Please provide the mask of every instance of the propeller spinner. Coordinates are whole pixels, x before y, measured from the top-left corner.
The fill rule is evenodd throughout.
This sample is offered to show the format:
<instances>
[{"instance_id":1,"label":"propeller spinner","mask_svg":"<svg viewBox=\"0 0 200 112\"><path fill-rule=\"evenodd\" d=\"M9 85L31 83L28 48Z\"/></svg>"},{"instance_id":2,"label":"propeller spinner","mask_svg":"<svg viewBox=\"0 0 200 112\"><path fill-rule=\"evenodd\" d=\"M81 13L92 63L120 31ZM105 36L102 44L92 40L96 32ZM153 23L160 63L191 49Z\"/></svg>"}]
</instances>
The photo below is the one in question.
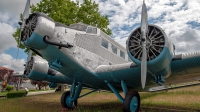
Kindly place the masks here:
<instances>
[{"instance_id":1,"label":"propeller spinner","mask_svg":"<svg viewBox=\"0 0 200 112\"><path fill-rule=\"evenodd\" d=\"M143 2L142 10L141 21L141 39L142 37L141 41L142 39L141 45L142 43L142 54L141 69L141 79L142 87L144 90L146 82L147 66L147 57L146 42L148 30L148 23L147 10L145 2Z\"/></svg>"}]
</instances>

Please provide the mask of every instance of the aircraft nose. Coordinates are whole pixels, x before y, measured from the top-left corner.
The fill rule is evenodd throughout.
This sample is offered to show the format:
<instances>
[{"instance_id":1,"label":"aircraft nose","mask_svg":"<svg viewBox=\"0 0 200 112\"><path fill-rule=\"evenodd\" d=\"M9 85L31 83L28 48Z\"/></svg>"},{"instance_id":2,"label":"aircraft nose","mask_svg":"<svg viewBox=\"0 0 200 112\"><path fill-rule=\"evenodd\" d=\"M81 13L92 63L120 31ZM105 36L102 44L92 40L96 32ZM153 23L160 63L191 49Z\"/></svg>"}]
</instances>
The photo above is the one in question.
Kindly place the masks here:
<instances>
[{"instance_id":1,"label":"aircraft nose","mask_svg":"<svg viewBox=\"0 0 200 112\"><path fill-rule=\"evenodd\" d=\"M24 27L21 33L21 40L20 40L23 45L36 49L40 50L45 48L48 44L43 41L43 37L46 35L53 37L55 25L55 22L51 18L47 16L42 13L34 13L30 15L28 19L26 19Z\"/></svg>"}]
</instances>

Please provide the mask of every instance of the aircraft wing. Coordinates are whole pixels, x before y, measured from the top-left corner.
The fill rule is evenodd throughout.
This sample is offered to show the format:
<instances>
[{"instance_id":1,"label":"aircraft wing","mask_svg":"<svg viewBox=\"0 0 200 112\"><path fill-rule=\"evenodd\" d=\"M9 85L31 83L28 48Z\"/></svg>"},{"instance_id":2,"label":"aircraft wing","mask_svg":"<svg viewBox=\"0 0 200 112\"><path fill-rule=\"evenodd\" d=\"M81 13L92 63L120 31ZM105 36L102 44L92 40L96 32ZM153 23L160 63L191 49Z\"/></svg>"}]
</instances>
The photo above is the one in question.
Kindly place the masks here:
<instances>
[{"instance_id":1,"label":"aircraft wing","mask_svg":"<svg viewBox=\"0 0 200 112\"><path fill-rule=\"evenodd\" d=\"M24 74L22 73L15 72L10 76L17 77L24 77Z\"/></svg>"},{"instance_id":2,"label":"aircraft wing","mask_svg":"<svg viewBox=\"0 0 200 112\"><path fill-rule=\"evenodd\" d=\"M197 80L200 80L200 52L194 52L196 53L191 53L179 55L177 59L177 57L174 57L171 63L171 75L167 81L166 83L168 84L172 83L185 82Z\"/></svg>"},{"instance_id":3,"label":"aircraft wing","mask_svg":"<svg viewBox=\"0 0 200 112\"><path fill-rule=\"evenodd\" d=\"M182 83L186 83L188 82L200 80L200 53L198 52L194 53L184 54L176 55L174 56L171 62L171 75L167 78L165 83L162 84L165 86L159 86L159 88L157 84L154 80L154 76L149 72L147 72L147 79L145 91L151 91L152 87L157 87L159 91L160 90L163 90L171 88L173 88L168 85L176 85ZM125 80L127 84L127 86L131 86L130 87L138 90L139 91L144 91L141 87L141 81L140 76L141 72L140 70L141 68L134 63L130 62L130 63L119 64L113 65L102 65L97 68L95 72L99 78L113 83L116 86L120 85L120 81L123 80ZM197 84L192 84L186 85L188 84L184 84L180 86L172 87L175 88L185 87L188 86L195 85Z\"/></svg>"}]
</instances>

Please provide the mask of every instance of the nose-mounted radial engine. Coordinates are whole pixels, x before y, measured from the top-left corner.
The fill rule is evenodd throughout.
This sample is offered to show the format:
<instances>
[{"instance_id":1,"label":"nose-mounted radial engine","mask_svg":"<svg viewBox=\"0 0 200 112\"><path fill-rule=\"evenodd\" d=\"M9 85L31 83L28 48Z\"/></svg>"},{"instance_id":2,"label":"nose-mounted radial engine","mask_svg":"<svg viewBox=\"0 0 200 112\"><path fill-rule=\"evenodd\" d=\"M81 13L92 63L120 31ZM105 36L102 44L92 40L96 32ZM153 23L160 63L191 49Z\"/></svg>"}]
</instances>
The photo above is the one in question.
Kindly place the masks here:
<instances>
[{"instance_id":1,"label":"nose-mounted radial engine","mask_svg":"<svg viewBox=\"0 0 200 112\"><path fill-rule=\"evenodd\" d=\"M127 51L129 56L131 60L141 67L141 77L142 87L144 88L145 86L147 70L151 74L155 77L155 81L159 84L166 81L164 81L164 77L170 75L171 71L170 67L170 63L172 59L171 43L168 39L165 33L159 26L155 25L148 25L147 15L147 11L145 3L144 3L142 7L141 27L136 28L130 35L127 41Z\"/></svg>"}]
</instances>

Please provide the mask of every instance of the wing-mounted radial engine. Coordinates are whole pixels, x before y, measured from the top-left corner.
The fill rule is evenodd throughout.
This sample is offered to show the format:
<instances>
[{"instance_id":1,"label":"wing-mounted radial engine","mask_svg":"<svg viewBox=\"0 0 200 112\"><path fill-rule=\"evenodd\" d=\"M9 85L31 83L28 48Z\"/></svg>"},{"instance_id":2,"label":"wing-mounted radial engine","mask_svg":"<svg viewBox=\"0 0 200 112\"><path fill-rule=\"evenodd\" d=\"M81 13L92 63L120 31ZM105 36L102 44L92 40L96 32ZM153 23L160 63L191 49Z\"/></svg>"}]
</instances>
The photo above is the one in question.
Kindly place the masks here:
<instances>
[{"instance_id":1,"label":"wing-mounted radial engine","mask_svg":"<svg viewBox=\"0 0 200 112\"><path fill-rule=\"evenodd\" d=\"M145 3L144 2L142 9L142 11L141 26L135 29L130 35L127 41L126 46L128 54L131 60L138 65L141 66L141 77L142 87L144 88L146 80L146 77L147 71L154 76L155 76L155 80L160 86L164 81L165 83L164 77L166 77L170 75L171 74L170 63L172 59L173 53L171 46L172 47L173 47L171 42L168 39L163 29L156 25L149 25L147 21L147 11Z\"/></svg>"},{"instance_id":2,"label":"wing-mounted radial engine","mask_svg":"<svg viewBox=\"0 0 200 112\"><path fill-rule=\"evenodd\" d=\"M34 80L44 80L46 79L49 67L48 62L44 60L37 56L33 56L27 63L24 73L25 77L27 77Z\"/></svg>"},{"instance_id":3,"label":"wing-mounted radial engine","mask_svg":"<svg viewBox=\"0 0 200 112\"><path fill-rule=\"evenodd\" d=\"M41 81L45 80L46 81L57 83L67 83L68 81L68 84L71 80L67 77L59 72L53 69L49 68L48 62L40 57L38 56L32 56L29 61L28 61L26 66L25 69L24 73L25 77L29 78L30 79Z\"/></svg>"}]
</instances>

